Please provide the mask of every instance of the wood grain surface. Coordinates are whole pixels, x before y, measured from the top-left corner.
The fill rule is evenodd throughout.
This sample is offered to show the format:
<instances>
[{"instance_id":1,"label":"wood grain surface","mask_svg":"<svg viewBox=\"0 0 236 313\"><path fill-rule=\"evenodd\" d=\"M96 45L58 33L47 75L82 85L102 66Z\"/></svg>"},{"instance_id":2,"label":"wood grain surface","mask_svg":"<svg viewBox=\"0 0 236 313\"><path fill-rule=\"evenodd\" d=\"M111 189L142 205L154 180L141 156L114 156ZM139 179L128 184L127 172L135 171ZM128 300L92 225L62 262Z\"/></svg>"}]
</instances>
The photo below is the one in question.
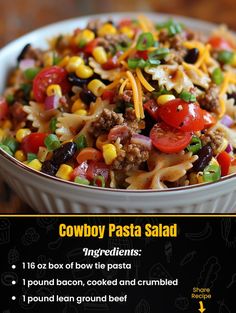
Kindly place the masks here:
<instances>
[{"instance_id":1,"label":"wood grain surface","mask_svg":"<svg viewBox=\"0 0 236 313\"><path fill-rule=\"evenodd\" d=\"M236 30L236 20L235 16L236 8L236 0L151 0L38 0L0 0L0 11L1 15L0 24L0 47L2 47L7 43L16 38L36 28L43 26L47 24L66 19L89 14L117 11L147 11L161 12L188 16L214 22L227 24L231 28ZM0 182L0 212L18 213L23 212L33 212L25 204L21 203L15 194L8 188L4 184Z\"/></svg>"}]
</instances>

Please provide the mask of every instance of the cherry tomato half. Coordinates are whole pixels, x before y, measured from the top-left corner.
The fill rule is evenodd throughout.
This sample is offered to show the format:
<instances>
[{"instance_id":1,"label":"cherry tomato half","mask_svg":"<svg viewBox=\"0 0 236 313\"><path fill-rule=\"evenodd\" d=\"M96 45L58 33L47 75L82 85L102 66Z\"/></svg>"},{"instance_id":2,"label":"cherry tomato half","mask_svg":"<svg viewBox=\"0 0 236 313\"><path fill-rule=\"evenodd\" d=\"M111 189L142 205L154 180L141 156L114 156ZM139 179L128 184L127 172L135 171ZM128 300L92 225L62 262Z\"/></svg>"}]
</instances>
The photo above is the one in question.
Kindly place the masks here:
<instances>
[{"instance_id":1,"label":"cherry tomato half","mask_svg":"<svg viewBox=\"0 0 236 313\"><path fill-rule=\"evenodd\" d=\"M92 52L94 49L98 44L99 38L97 38L91 41L87 44L86 45L83 50L84 50L85 53L92 54Z\"/></svg>"},{"instance_id":2,"label":"cherry tomato half","mask_svg":"<svg viewBox=\"0 0 236 313\"><path fill-rule=\"evenodd\" d=\"M204 122L202 110L197 103L188 103L181 99L175 99L168 102L164 105L159 108L159 115L164 122L173 127L178 129L183 132L187 131L198 131L204 129Z\"/></svg>"},{"instance_id":3,"label":"cherry tomato half","mask_svg":"<svg viewBox=\"0 0 236 313\"><path fill-rule=\"evenodd\" d=\"M231 158L229 154L226 152L225 151L221 152L217 157L217 160L221 168L221 176L225 176L229 173L229 169L231 164Z\"/></svg>"},{"instance_id":4,"label":"cherry tomato half","mask_svg":"<svg viewBox=\"0 0 236 313\"><path fill-rule=\"evenodd\" d=\"M108 61L102 64L102 68L105 70L111 70L119 67L118 57L119 56L115 55L114 56L108 59Z\"/></svg>"},{"instance_id":5,"label":"cherry tomato half","mask_svg":"<svg viewBox=\"0 0 236 313\"><path fill-rule=\"evenodd\" d=\"M214 49L219 50L232 50L233 48L232 44L230 42L223 38L222 37L214 36L215 37L211 37L208 41L208 42Z\"/></svg>"},{"instance_id":6,"label":"cherry tomato half","mask_svg":"<svg viewBox=\"0 0 236 313\"><path fill-rule=\"evenodd\" d=\"M89 164L87 172L87 179L91 181L97 176L103 176L105 180L105 182L107 182L109 177L109 166L104 163L106 162L98 161L100 162L94 161L90 161Z\"/></svg>"},{"instance_id":7,"label":"cherry tomato half","mask_svg":"<svg viewBox=\"0 0 236 313\"><path fill-rule=\"evenodd\" d=\"M101 95L102 100L106 100L110 103L113 103L114 98L115 94L115 92L111 90L105 90L102 95L102 97Z\"/></svg>"},{"instance_id":8,"label":"cherry tomato half","mask_svg":"<svg viewBox=\"0 0 236 313\"><path fill-rule=\"evenodd\" d=\"M40 146L45 146L44 141L48 134L44 133L31 133L24 138L21 144L21 148L24 152L25 154L29 153L33 153L37 154Z\"/></svg>"},{"instance_id":9,"label":"cherry tomato half","mask_svg":"<svg viewBox=\"0 0 236 313\"><path fill-rule=\"evenodd\" d=\"M153 99L152 99L148 100L148 101L144 103L144 110L150 115L153 120L157 121L159 116L159 110L158 110L159 108L155 100Z\"/></svg>"},{"instance_id":10,"label":"cherry tomato half","mask_svg":"<svg viewBox=\"0 0 236 313\"><path fill-rule=\"evenodd\" d=\"M146 60L148 59L148 51L146 50L142 51L138 51L135 53L135 57L140 58Z\"/></svg>"},{"instance_id":11,"label":"cherry tomato half","mask_svg":"<svg viewBox=\"0 0 236 313\"><path fill-rule=\"evenodd\" d=\"M43 102L45 100L46 96L46 90L48 86L52 84L56 84L60 85L63 94L68 92L69 91L71 87L69 82L67 79L67 72L65 69L58 66L52 66L47 68L46 68L39 72L36 76L33 81L33 91L35 99L39 102Z\"/></svg>"},{"instance_id":12,"label":"cherry tomato half","mask_svg":"<svg viewBox=\"0 0 236 313\"><path fill-rule=\"evenodd\" d=\"M6 98L0 97L0 120L2 120L6 118L8 114L9 108L8 110L8 105L5 99Z\"/></svg>"},{"instance_id":13,"label":"cherry tomato half","mask_svg":"<svg viewBox=\"0 0 236 313\"><path fill-rule=\"evenodd\" d=\"M212 126L216 123L216 119L212 114L205 110L202 110L203 114L204 124L204 128L208 128Z\"/></svg>"},{"instance_id":14,"label":"cherry tomato half","mask_svg":"<svg viewBox=\"0 0 236 313\"><path fill-rule=\"evenodd\" d=\"M78 177L84 178L88 178L86 177L88 168L88 163L86 162L82 162L80 165L75 168L74 169L72 173L71 174L70 178L73 182L75 178L75 177L80 176Z\"/></svg>"},{"instance_id":15,"label":"cherry tomato half","mask_svg":"<svg viewBox=\"0 0 236 313\"><path fill-rule=\"evenodd\" d=\"M189 143L190 143L192 136L193 135L189 132L183 132L177 129L173 128L162 122L155 124L150 133L150 137L152 141L153 146L157 148L159 150L165 153L176 153L181 151L186 148Z\"/></svg>"}]
</instances>

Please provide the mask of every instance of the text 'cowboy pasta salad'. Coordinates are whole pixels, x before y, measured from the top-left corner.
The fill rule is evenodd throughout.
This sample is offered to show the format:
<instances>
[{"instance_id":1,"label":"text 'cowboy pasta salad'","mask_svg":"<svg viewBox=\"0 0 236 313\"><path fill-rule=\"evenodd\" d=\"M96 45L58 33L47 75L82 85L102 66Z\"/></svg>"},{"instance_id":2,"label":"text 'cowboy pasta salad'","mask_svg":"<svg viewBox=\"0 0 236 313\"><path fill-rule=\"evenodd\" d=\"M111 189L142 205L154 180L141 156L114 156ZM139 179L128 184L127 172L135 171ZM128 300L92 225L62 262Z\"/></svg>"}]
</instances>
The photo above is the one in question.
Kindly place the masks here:
<instances>
[{"instance_id":1,"label":"text 'cowboy pasta salad'","mask_svg":"<svg viewBox=\"0 0 236 313\"><path fill-rule=\"evenodd\" d=\"M0 147L18 160L34 169L53 176L80 184L111 188L132 189L163 189L217 181L223 176L236 172L235 150L236 146L236 40L228 30L222 27L208 36L198 33L171 19L167 21L155 24L142 15L136 19L124 19L116 23L110 20L93 20L84 28L76 28L72 34L60 35L51 39L48 50L42 50L27 44L18 57L16 68L9 73L7 86L0 99Z\"/></svg>"}]
</instances>

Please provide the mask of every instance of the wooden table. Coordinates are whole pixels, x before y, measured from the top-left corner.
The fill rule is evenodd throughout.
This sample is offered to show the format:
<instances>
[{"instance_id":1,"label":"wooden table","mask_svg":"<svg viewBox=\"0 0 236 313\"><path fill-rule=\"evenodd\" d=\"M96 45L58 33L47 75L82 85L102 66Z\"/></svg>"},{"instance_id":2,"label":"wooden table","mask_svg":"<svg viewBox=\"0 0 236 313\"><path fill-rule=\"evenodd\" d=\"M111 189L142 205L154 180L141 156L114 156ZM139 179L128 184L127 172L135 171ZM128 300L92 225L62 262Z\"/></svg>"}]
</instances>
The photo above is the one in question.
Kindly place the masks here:
<instances>
[{"instance_id":1,"label":"wooden table","mask_svg":"<svg viewBox=\"0 0 236 313\"><path fill-rule=\"evenodd\" d=\"M214 22L228 24L231 28L236 30L236 20L235 16L236 8L236 1L234 0L180 0L101 0L34 0L16 0L8 1L0 0L0 10L1 14L0 25L0 47L4 46L8 42L38 27L61 20L88 14L117 11L149 11L169 13L194 17ZM0 182L0 212L33 212L24 204L22 204L14 193L13 193Z\"/></svg>"}]
</instances>

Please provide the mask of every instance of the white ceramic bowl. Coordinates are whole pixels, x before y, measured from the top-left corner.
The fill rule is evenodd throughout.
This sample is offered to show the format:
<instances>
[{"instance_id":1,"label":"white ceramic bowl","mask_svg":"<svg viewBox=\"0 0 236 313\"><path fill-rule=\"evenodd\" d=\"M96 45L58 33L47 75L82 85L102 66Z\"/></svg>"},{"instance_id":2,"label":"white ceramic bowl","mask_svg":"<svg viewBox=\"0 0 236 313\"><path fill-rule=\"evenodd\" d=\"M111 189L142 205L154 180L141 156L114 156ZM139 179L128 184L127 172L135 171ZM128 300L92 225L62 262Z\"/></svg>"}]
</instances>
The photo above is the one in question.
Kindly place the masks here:
<instances>
[{"instance_id":1,"label":"white ceramic bowl","mask_svg":"<svg viewBox=\"0 0 236 313\"><path fill-rule=\"evenodd\" d=\"M75 183L63 181L45 174L34 171L7 154L0 149L0 172L2 176L11 187L18 193L21 198L36 210L42 213L158 213L229 213L235 211L236 207L236 174L228 176L215 183L205 184L160 191L149 190L139 191L104 189L88 186L79 186ZM47 44L46 39L58 34L70 32L77 27L84 27L88 20L95 18L104 18L111 17L115 20L126 17L135 17L135 13L109 13L111 14L89 16L81 18L72 19L47 26L32 32L20 38L9 44L0 51L0 94L4 87L7 74L10 68L15 66L17 57L25 44L30 43L37 47L46 48ZM174 16L174 20L181 21L192 28L206 33L213 29L216 25L196 20ZM147 14L148 17L155 21L162 21L167 19L170 15Z\"/></svg>"}]
</instances>

